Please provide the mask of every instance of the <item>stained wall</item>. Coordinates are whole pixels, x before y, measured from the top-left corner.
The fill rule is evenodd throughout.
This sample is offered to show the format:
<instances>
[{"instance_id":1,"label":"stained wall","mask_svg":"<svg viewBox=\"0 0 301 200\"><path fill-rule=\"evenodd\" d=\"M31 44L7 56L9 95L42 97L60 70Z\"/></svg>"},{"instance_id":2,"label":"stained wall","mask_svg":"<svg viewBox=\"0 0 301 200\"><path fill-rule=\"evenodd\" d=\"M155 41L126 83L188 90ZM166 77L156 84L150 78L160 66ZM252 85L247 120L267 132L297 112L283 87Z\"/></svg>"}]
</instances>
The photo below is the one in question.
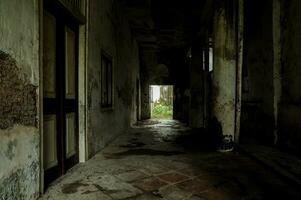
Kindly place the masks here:
<instances>
[{"instance_id":1,"label":"stained wall","mask_svg":"<svg viewBox=\"0 0 301 200\"><path fill-rule=\"evenodd\" d=\"M139 79L139 58L138 45L131 33L130 27L126 18L122 13L124 13L120 6L115 1L107 0L93 0L89 2L89 11L88 24L89 28L88 45L88 108L88 153L90 157L103 148L110 142L125 131L130 125L136 122L137 116L137 98L137 89L136 84ZM101 53L104 52L112 57L113 65L113 106L110 110L101 108Z\"/></svg>"},{"instance_id":2,"label":"stained wall","mask_svg":"<svg viewBox=\"0 0 301 200\"><path fill-rule=\"evenodd\" d=\"M39 123L38 119L39 113L39 41L39 34L38 1L26 0L22 1L14 0L2 0L0 3L0 99L0 193L0 199L36 199L39 194L39 166L40 168L39 158L40 146Z\"/></svg>"},{"instance_id":3,"label":"stained wall","mask_svg":"<svg viewBox=\"0 0 301 200\"><path fill-rule=\"evenodd\" d=\"M273 1L246 0L244 3L244 46L243 61L242 84L242 98L241 133L241 142L248 143L273 144L274 140L274 82L273 78L274 64L273 27Z\"/></svg>"},{"instance_id":4,"label":"stained wall","mask_svg":"<svg viewBox=\"0 0 301 200\"><path fill-rule=\"evenodd\" d=\"M301 141L301 127L300 123L301 113L301 93L300 89L301 81L300 77L301 75L301 54L300 50L301 38L301 14L299 10L301 2L297 0L291 0L287 1L281 1L281 72L282 72L281 76L282 90L281 101L279 107L279 116L278 120L279 128L279 141L280 145L298 152L301 153L300 143Z\"/></svg>"}]
</instances>

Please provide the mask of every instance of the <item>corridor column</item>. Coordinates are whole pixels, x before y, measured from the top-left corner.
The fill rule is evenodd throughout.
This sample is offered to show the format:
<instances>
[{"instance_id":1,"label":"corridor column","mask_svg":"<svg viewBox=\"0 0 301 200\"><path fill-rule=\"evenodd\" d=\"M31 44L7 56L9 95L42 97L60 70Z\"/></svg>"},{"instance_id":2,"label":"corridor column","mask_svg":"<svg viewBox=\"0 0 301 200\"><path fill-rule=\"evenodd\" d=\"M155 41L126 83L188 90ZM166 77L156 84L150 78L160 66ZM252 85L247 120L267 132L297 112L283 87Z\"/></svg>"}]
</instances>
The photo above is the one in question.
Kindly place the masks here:
<instances>
[{"instance_id":1,"label":"corridor column","mask_svg":"<svg viewBox=\"0 0 301 200\"><path fill-rule=\"evenodd\" d=\"M154 49L149 49L147 50L142 50L140 53L140 60L141 58L140 65L140 69L141 75L140 73L141 79L141 120L146 120L151 118L150 96L150 89L152 74L151 74L154 68L157 64L156 53Z\"/></svg>"},{"instance_id":2,"label":"corridor column","mask_svg":"<svg viewBox=\"0 0 301 200\"><path fill-rule=\"evenodd\" d=\"M149 85L146 79L142 76L141 78L142 82L141 89L141 118L142 120L146 120L151 118L150 98L149 89Z\"/></svg>"},{"instance_id":3,"label":"corridor column","mask_svg":"<svg viewBox=\"0 0 301 200\"><path fill-rule=\"evenodd\" d=\"M198 41L193 45L191 51L192 54L190 72L190 98L189 117L189 121L190 127L195 128L200 128L204 127L204 83L203 62L203 56L202 52L201 43Z\"/></svg>"},{"instance_id":4,"label":"corridor column","mask_svg":"<svg viewBox=\"0 0 301 200\"><path fill-rule=\"evenodd\" d=\"M214 58L213 65L214 65L212 85L212 117L215 121L214 125L219 127L217 130L226 138L233 141L235 132L236 93L237 55L236 46L236 9L235 0L228 0L226 1L219 1L218 5L215 11L213 30L213 44Z\"/></svg>"}]
</instances>

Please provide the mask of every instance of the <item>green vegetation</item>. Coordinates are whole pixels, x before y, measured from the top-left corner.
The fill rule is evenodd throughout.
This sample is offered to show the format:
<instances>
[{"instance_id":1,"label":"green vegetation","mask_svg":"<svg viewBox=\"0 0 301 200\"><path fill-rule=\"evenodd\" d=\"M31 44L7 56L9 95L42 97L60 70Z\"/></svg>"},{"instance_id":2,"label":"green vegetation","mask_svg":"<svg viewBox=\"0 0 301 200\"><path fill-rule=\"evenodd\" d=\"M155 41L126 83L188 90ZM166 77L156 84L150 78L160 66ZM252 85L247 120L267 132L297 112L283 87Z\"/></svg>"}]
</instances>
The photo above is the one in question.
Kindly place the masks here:
<instances>
[{"instance_id":1,"label":"green vegetation","mask_svg":"<svg viewBox=\"0 0 301 200\"><path fill-rule=\"evenodd\" d=\"M150 91L151 95L151 100L152 98L151 105L151 112L152 118L161 119L172 119L173 115L173 87L169 85L161 85L157 86L152 86Z\"/></svg>"},{"instance_id":2,"label":"green vegetation","mask_svg":"<svg viewBox=\"0 0 301 200\"><path fill-rule=\"evenodd\" d=\"M170 105L165 105L161 103L154 103L154 106L152 110L152 118L163 119L171 119L173 114L173 107Z\"/></svg>"}]
</instances>

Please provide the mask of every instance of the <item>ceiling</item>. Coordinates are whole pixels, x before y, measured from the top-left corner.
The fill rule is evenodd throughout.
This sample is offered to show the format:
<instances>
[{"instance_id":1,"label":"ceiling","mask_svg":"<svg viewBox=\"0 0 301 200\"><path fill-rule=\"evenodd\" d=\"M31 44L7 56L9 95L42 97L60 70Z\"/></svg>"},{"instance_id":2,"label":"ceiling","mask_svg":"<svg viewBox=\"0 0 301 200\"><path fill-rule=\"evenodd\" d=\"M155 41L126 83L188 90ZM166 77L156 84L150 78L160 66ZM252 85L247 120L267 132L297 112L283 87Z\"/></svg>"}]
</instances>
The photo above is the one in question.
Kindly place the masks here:
<instances>
[{"instance_id":1,"label":"ceiling","mask_svg":"<svg viewBox=\"0 0 301 200\"><path fill-rule=\"evenodd\" d=\"M201 35L204 30L206 30L212 15L212 0L118 0L121 4L128 19L134 35L138 40L140 47L147 49L160 49L158 50L189 46L193 41L195 39Z\"/></svg>"}]
</instances>

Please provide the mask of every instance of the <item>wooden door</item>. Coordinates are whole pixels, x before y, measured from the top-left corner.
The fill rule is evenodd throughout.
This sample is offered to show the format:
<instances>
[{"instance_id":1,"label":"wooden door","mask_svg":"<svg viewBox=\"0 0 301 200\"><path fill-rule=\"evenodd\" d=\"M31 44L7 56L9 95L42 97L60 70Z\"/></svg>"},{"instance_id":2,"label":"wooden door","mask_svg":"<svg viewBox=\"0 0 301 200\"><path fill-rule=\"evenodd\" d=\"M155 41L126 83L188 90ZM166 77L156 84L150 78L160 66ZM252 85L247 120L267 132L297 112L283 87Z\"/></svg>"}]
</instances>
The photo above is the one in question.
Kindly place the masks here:
<instances>
[{"instance_id":1,"label":"wooden door","mask_svg":"<svg viewBox=\"0 0 301 200\"><path fill-rule=\"evenodd\" d=\"M65 173L70 168L78 162L78 138L77 93L78 84L77 83L77 49L78 27L75 25L63 19L58 15L45 11L43 27L43 97L43 113L44 117L43 126L43 148L44 178L46 186L54 180Z\"/></svg>"},{"instance_id":2,"label":"wooden door","mask_svg":"<svg viewBox=\"0 0 301 200\"><path fill-rule=\"evenodd\" d=\"M47 12L44 12L43 23L43 98L44 96L43 103L44 103L43 110L43 161L45 185L47 185L60 175L61 175L61 164L59 156L61 151L59 143L59 108L59 91L57 83L58 79L57 62L57 21L55 17L51 14Z\"/></svg>"},{"instance_id":3,"label":"wooden door","mask_svg":"<svg viewBox=\"0 0 301 200\"><path fill-rule=\"evenodd\" d=\"M64 41L65 39L65 55L64 80L65 83L62 110L63 108L64 126L64 160L65 170L66 170L78 163L78 139L77 100L77 68L77 45L76 43L77 39L77 35L76 31L65 25Z\"/></svg>"}]
</instances>

